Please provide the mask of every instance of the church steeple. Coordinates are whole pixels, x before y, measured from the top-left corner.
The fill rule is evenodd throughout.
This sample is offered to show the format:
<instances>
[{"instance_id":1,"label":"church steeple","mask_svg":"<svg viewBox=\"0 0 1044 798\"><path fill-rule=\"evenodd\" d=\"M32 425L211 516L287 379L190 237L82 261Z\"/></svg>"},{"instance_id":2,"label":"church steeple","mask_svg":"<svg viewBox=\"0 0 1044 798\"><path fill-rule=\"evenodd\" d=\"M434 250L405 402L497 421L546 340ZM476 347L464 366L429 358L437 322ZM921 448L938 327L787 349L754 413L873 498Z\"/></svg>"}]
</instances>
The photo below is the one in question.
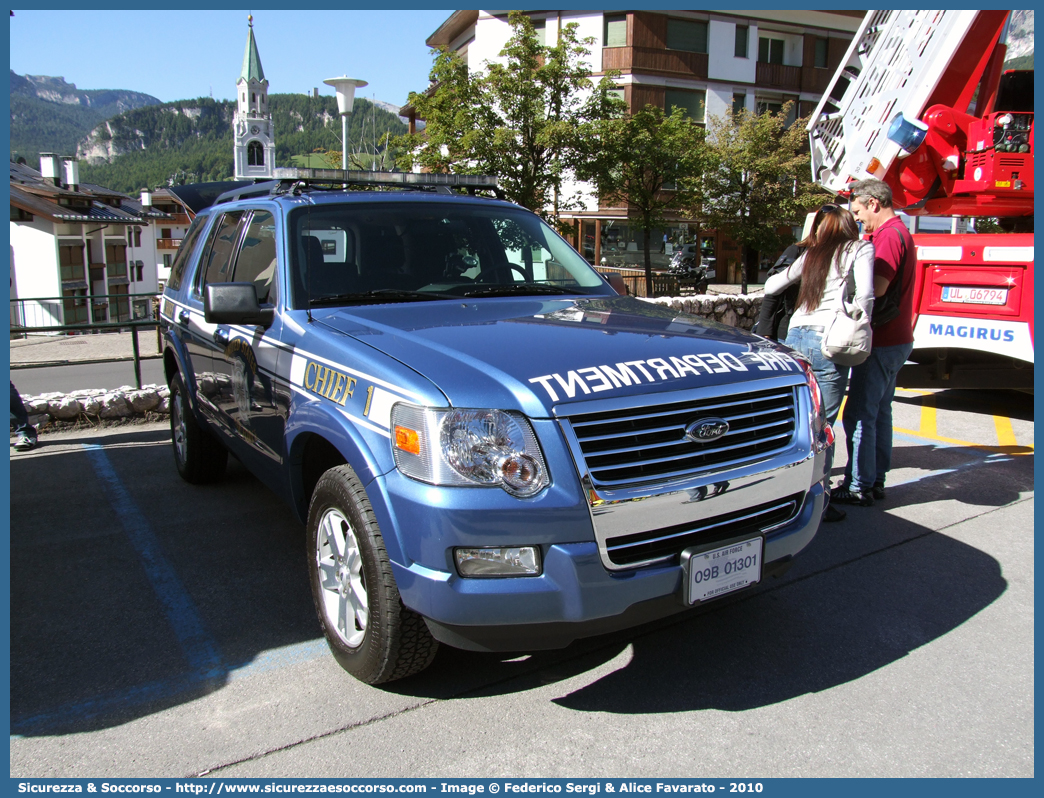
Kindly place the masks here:
<instances>
[{"instance_id":1,"label":"church steeple","mask_svg":"<svg viewBox=\"0 0 1044 798\"><path fill-rule=\"evenodd\" d=\"M265 81L263 70L255 39L253 34L252 21L252 15L248 15L248 37L240 79L249 82L254 79L259 83Z\"/></svg>"},{"instance_id":2,"label":"church steeple","mask_svg":"<svg viewBox=\"0 0 1044 798\"><path fill-rule=\"evenodd\" d=\"M268 82L264 74L258 49L253 30L253 15L248 17L248 35L240 77L237 81L237 108L234 125L235 147L235 179L270 178L274 175L274 127L268 105Z\"/></svg>"}]
</instances>

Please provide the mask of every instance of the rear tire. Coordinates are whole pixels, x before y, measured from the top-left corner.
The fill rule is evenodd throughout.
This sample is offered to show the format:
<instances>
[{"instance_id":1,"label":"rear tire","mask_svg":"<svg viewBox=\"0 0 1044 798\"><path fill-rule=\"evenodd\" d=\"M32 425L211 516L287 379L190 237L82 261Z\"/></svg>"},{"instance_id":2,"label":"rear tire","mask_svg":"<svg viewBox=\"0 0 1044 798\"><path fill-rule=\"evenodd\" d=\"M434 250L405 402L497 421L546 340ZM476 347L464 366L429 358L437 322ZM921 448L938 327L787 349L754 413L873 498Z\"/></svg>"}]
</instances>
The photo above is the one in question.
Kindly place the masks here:
<instances>
[{"instance_id":1,"label":"rear tire","mask_svg":"<svg viewBox=\"0 0 1044 798\"><path fill-rule=\"evenodd\" d=\"M383 539L365 490L350 466L342 465L324 472L314 490L308 514L309 574L314 604L331 652L343 668L365 684L380 684L410 676L426 668L434 657L438 647L422 618L403 604L394 579Z\"/></svg>"},{"instance_id":2,"label":"rear tire","mask_svg":"<svg viewBox=\"0 0 1044 798\"><path fill-rule=\"evenodd\" d=\"M220 479L227 465L228 451L211 433L199 425L189 406L185 385L180 373L175 373L170 384L170 423L175 462L180 476L191 484L205 484Z\"/></svg>"}]
</instances>

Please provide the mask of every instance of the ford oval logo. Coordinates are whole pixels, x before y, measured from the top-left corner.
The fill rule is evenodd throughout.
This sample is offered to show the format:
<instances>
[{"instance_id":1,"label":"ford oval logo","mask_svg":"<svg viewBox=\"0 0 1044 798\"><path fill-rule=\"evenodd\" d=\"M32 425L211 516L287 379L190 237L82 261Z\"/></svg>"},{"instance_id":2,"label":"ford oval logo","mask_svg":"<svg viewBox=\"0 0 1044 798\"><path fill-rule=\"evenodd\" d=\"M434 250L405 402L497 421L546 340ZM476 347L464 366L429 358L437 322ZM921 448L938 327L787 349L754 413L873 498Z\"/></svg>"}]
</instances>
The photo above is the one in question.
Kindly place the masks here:
<instances>
[{"instance_id":1,"label":"ford oval logo","mask_svg":"<svg viewBox=\"0 0 1044 798\"><path fill-rule=\"evenodd\" d=\"M693 422L686 428L686 437L693 441L698 443L714 441L720 438L728 432L729 428L728 422L723 419L715 417L703 418Z\"/></svg>"}]
</instances>

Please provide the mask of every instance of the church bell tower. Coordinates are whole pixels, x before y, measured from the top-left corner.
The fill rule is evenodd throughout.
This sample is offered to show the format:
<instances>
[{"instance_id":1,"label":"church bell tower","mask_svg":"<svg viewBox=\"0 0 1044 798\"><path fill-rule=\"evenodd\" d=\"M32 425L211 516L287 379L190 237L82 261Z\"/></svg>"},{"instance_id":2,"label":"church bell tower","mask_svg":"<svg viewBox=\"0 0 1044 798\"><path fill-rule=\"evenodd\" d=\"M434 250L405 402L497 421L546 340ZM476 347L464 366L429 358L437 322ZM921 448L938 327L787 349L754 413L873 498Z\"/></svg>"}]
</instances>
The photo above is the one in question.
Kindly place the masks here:
<instances>
[{"instance_id":1,"label":"church bell tower","mask_svg":"<svg viewBox=\"0 0 1044 798\"><path fill-rule=\"evenodd\" d=\"M237 108L234 119L234 137L235 179L270 179L274 177L275 162L274 125L268 105L268 82L265 78L253 31L253 19L251 14L248 18L248 36L241 73L237 83Z\"/></svg>"}]
</instances>

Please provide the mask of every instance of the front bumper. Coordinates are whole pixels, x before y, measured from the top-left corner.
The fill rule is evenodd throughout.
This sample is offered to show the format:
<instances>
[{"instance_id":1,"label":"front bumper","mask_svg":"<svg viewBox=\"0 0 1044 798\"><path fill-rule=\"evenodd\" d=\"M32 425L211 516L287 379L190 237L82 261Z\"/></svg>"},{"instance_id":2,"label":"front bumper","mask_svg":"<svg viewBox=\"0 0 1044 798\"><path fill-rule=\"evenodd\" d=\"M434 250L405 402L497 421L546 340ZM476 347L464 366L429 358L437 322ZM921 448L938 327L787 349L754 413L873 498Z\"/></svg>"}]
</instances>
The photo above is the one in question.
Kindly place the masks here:
<instances>
[{"instance_id":1,"label":"front bumper","mask_svg":"<svg viewBox=\"0 0 1044 798\"><path fill-rule=\"evenodd\" d=\"M392 489L396 510L394 523L411 525L423 537L429 551L442 551L446 566L428 567L419 562L393 563L394 576L405 604L423 616L436 639L456 647L482 651L513 651L561 648L575 640L633 626L688 609L682 599L683 568L676 561L623 571L608 571L603 564L583 494L547 492L545 507L536 501L520 513L516 503L512 512L447 507L447 493L440 493L442 506L432 507L433 489L391 474L379 479L384 490ZM492 579L462 579L451 569L448 553L454 545L478 545L541 544L544 570L539 577ZM813 470L819 477L805 492L796 517L765 535L764 577L787 568L791 559L814 538L824 507L826 454L813 457ZM473 502L474 490L458 489L452 492ZM569 496L579 500L570 508L557 503ZM571 536L584 542L553 542L550 537L566 540ZM493 491L480 491L492 497Z\"/></svg>"},{"instance_id":2,"label":"front bumper","mask_svg":"<svg viewBox=\"0 0 1044 798\"><path fill-rule=\"evenodd\" d=\"M574 640L624 628L688 609L682 598L684 573L679 554L688 547L763 535L763 576L782 570L815 536L823 511L832 446L810 440L810 403L805 391L795 391L793 433L770 452L643 487L606 488L595 481L572 432L571 420L533 420L553 482L537 497L517 500L498 488L446 488L421 484L393 471L377 478L369 489L381 529L398 544L390 547L395 578L404 604L425 618L435 638L459 648L494 651L534 650L564 647ZM544 571L537 577L483 579L459 577L453 564L453 547L540 546ZM768 384L774 392L794 390L795 378L788 376Z\"/></svg>"}]
</instances>

